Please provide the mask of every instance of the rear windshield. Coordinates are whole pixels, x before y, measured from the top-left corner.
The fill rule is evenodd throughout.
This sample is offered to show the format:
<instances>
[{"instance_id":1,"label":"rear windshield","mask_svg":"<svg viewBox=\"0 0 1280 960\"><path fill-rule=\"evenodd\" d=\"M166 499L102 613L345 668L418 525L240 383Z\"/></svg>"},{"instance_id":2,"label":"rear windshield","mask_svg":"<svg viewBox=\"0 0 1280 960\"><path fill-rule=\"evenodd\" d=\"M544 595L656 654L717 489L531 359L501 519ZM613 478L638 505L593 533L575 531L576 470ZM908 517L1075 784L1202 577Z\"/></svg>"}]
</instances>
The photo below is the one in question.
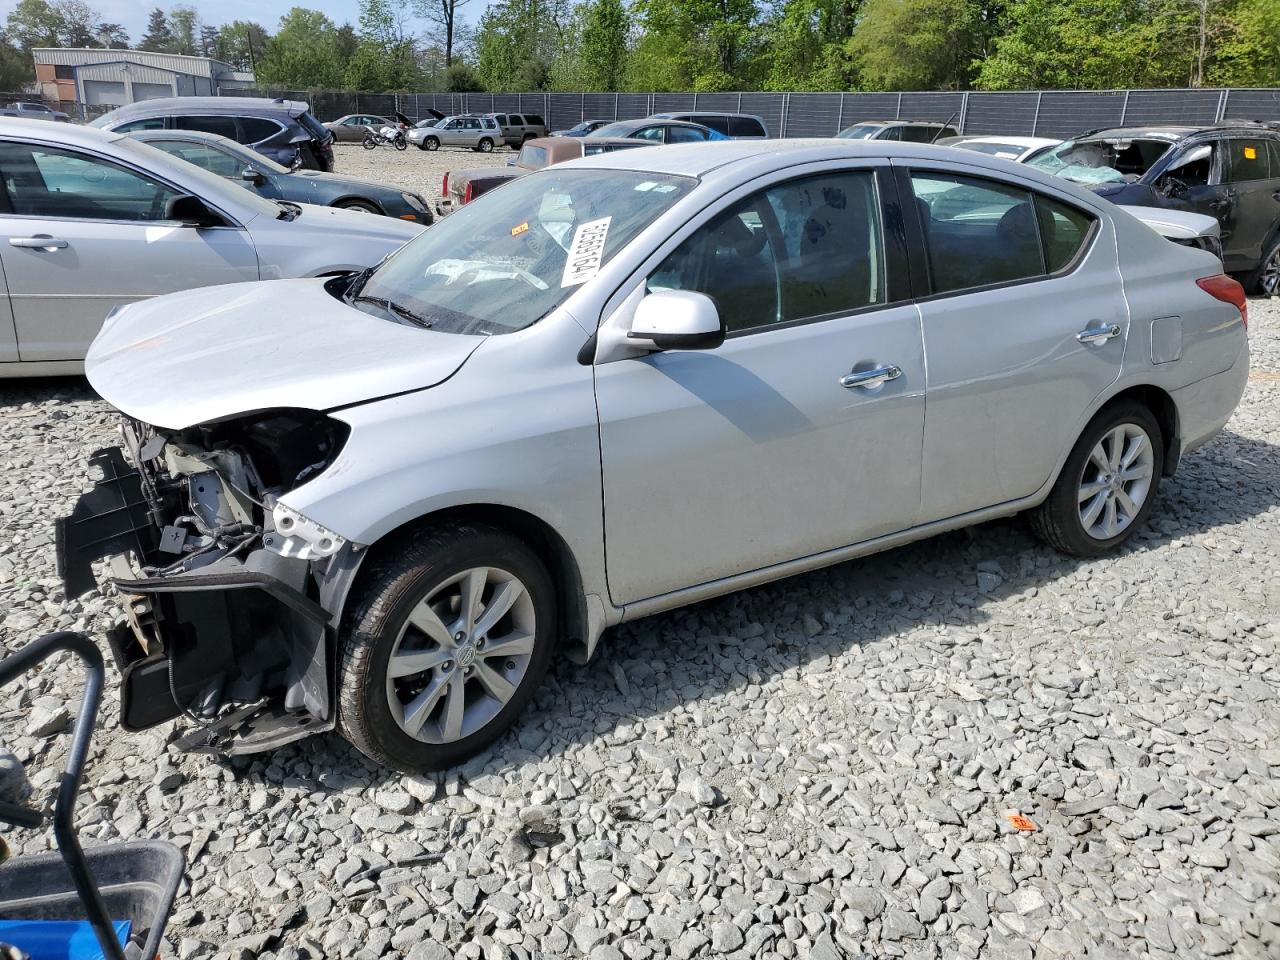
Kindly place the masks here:
<instances>
[{"instance_id":1,"label":"rear windshield","mask_svg":"<svg viewBox=\"0 0 1280 960\"><path fill-rule=\"evenodd\" d=\"M729 134L734 137L766 137L766 132L759 120L751 117L729 117Z\"/></svg>"},{"instance_id":2,"label":"rear windshield","mask_svg":"<svg viewBox=\"0 0 1280 960\"><path fill-rule=\"evenodd\" d=\"M1134 182L1140 179L1171 146L1168 141L1152 139L1095 138L1069 141L1029 161L1029 165L1045 172L1084 184L1117 183Z\"/></svg>"},{"instance_id":3,"label":"rear windshield","mask_svg":"<svg viewBox=\"0 0 1280 960\"><path fill-rule=\"evenodd\" d=\"M469 334L501 334L523 329L540 320L598 272L627 243L696 184L694 179L622 170L568 170L558 166L516 179L456 211L392 255L349 295L357 309L410 325L427 325L439 331Z\"/></svg>"},{"instance_id":4,"label":"rear windshield","mask_svg":"<svg viewBox=\"0 0 1280 960\"><path fill-rule=\"evenodd\" d=\"M632 135L637 128L633 121L614 122L600 127L588 134L589 137L597 138L614 137L627 137Z\"/></svg>"},{"instance_id":5,"label":"rear windshield","mask_svg":"<svg viewBox=\"0 0 1280 960\"><path fill-rule=\"evenodd\" d=\"M841 131L837 136L846 139L866 139L874 137L883 127L879 124L859 124L847 128Z\"/></svg>"},{"instance_id":6,"label":"rear windshield","mask_svg":"<svg viewBox=\"0 0 1280 960\"><path fill-rule=\"evenodd\" d=\"M517 165L525 169L538 170L548 165L548 152L546 147L526 145L521 149L517 158Z\"/></svg>"}]
</instances>

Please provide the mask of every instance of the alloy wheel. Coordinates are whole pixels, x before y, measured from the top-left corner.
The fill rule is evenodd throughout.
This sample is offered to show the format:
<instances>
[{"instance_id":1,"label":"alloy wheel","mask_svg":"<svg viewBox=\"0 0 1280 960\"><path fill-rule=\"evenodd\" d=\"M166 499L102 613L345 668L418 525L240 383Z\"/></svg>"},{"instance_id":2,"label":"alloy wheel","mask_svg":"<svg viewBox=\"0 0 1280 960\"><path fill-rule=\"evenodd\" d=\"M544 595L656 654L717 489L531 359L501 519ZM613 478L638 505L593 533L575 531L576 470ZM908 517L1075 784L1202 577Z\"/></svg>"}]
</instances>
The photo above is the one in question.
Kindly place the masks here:
<instances>
[{"instance_id":1,"label":"alloy wheel","mask_svg":"<svg viewBox=\"0 0 1280 960\"><path fill-rule=\"evenodd\" d=\"M1267 296L1273 296L1280 295L1280 245L1273 250L1269 259L1263 268L1259 285L1263 294Z\"/></svg>"},{"instance_id":2,"label":"alloy wheel","mask_svg":"<svg viewBox=\"0 0 1280 960\"><path fill-rule=\"evenodd\" d=\"M1154 454L1150 437L1142 427L1133 423L1122 423L1107 432L1096 444L1084 466L1078 489L1078 504L1079 518L1085 532L1095 540L1110 540L1126 530L1138 516L1152 489L1154 474Z\"/></svg>"},{"instance_id":3,"label":"alloy wheel","mask_svg":"<svg viewBox=\"0 0 1280 960\"><path fill-rule=\"evenodd\" d=\"M391 651L386 670L386 691L392 716L407 735L422 742L438 744L455 742L476 733L493 719L511 699L526 674L534 647L537 626L532 598L526 585L511 573L495 567L476 567L452 576L430 589L411 612Z\"/></svg>"}]
</instances>

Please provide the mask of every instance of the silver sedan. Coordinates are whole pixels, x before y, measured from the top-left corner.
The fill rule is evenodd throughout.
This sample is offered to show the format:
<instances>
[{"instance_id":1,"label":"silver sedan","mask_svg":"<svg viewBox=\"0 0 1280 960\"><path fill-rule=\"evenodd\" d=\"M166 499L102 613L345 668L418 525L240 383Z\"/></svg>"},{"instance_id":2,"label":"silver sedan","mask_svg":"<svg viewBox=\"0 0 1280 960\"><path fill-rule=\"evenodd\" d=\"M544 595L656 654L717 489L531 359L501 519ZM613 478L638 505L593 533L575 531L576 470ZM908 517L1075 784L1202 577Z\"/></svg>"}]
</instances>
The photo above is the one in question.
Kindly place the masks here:
<instances>
[{"instance_id":1,"label":"silver sedan","mask_svg":"<svg viewBox=\"0 0 1280 960\"><path fill-rule=\"evenodd\" d=\"M605 154L543 169L467 205L375 269L343 285L303 280L243 287L214 307L191 293L129 307L108 323L87 360L91 384L127 416L127 455L111 454L106 482L147 492L154 529L104 511L114 501L100 489L80 502L59 538L69 597L92 585L91 562L127 550L138 567L123 584L140 638L121 644L125 721L141 727L186 713L202 718L201 744L242 753L335 727L376 761L411 771L452 765L494 741L527 703L557 649L587 658L608 626L986 520L1026 511L1044 542L1075 557L1099 557L1128 543L1156 507L1158 485L1229 420L1247 381L1246 299L1212 254L1171 243L1111 203L1060 179L977 153L888 141L720 142Z\"/></svg>"},{"instance_id":2,"label":"silver sedan","mask_svg":"<svg viewBox=\"0 0 1280 960\"><path fill-rule=\"evenodd\" d=\"M335 208L268 200L218 176L123 135L78 126L0 119L0 205L0 312L11 316L0 318L0 378L80 372L87 347L112 308L159 294L237 281L325 275L370 266L421 232L420 226Z\"/></svg>"}]
</instances>

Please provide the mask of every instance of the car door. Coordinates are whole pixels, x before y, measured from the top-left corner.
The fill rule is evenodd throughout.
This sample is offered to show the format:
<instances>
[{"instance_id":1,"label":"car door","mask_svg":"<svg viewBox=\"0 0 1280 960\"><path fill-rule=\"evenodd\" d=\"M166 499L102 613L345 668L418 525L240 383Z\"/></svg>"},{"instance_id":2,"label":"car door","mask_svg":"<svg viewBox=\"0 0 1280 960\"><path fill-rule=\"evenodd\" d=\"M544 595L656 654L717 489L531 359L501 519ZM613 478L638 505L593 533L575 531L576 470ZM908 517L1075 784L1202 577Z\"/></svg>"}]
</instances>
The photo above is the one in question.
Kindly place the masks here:
<instances>
[{"instance_id":1,"label":"car door","mask_svg":"<svg viewBox=\"0 0 1280 960\"><path fill-rule=\"evenodd\" d=\"M1226 269L1242 271L1255 268L1263 254L1263 245L1271 236L1279 216L1280 204L1274 195L1280 185L1280 171L1271 171L1269 165L1268 137L1231 136L1223 141L1222 180L1230 205L1231 234L1223 239L1223 258Z\"/></svg>"},{"instance_id":2,"label":"car door","mask_svg":"<svg viewBox=\"0 0 1280 960\"><path fill-rule=\"evenodd\" d=\"M625 604L829 550L911 526L918 512L925 376L918 310L905 300L900 235L886 231L878 197L888 183L872 165L827 164L776 174L771 185L743 187L723 199L661 247L620 295L625 298L605 322L621 324L646 292L668 289L695 290L713 298L729 331L725 342L714 350L662 352L599 363L596 372L605 501L606 555L611 599Z\"/></svg>"},{"instance_id":3,"label":"car door","mask_svg":"<svg viewBox=\"0 0 1280 960\"><path fill-rule=\"evenodd\" d=\"M165 219L166 204L183 192L143 172L86 151L8 140L0 142L0 260L8 282L19 355L22 360L80 360L108 312L115 306L159 294L201 286L258 278L257 254L245 230L235 227L198 229Z\"/></svg>"},{"instance_id":4,"label":"car door","mask_svg":"<svg viewBox=\"0 0 1280 960\"><path fill-rule=\"evenodd\" d=\"M17 346L17 334L2 263L0 263L0 363L18 361L19 357Z\"/></svg>"},{"instance_id":5,"label":"car door","mask_svg":"<svg viewBox=\"0 0 1280 960\"><path fill-rule=\"evenodd\" d=\"M902 192L914 196L912 276L917 283L928 371L921 521L934 521L1030 496L1049 479L1089 406L1119 376L1129 322L1112 230L1095 211L994 178L955 175L943 164L897 161Z\"/></svg>"}]
</instances>

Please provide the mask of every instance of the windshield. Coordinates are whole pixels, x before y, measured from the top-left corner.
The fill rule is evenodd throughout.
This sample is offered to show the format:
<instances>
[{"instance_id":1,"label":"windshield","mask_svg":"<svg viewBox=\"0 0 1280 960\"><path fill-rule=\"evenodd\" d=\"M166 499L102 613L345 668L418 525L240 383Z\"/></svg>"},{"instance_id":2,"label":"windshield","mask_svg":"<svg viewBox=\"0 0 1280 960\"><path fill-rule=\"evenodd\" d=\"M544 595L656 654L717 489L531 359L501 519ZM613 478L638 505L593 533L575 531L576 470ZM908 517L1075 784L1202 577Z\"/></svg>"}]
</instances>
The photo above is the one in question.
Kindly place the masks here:
<instances>
[{"instance_id":1,"label":"windshield","mask_svg":"<svg viewBox=\"0 0 1280 960\"><path fill-rule=\"evenodd\" d=\"M837 136L838 138L849 139L866 139L871 138L883 128L878 124L859 124L847 128L841 131Z\"/></svg>"},{"instance_id":2,"label":"windshield","mask_svg":"<svg viewBox=\"0 0 1280 960\"><path fill-rule=\"evenodd\" d=\"M541 319L590 278L645 227L697 184L690 178L630 171L598 169L570 170L554 167L513 181L463 207L396 252L361 285L353 287L351 302L359 308L441 331L470 334L501 334L526 328Z\"/></svg>"},{"instance_id":3,"label":"windshield","mask_svg":"<svg viewBox=\"0 0 1280 960\"><path fill-rule=\"evenodd\" d=\"M251 191L243 189L237 181L230 181L197 165L174 157L164 151L127 136L121 136L111 141L111 145L120 157L173 182L217 207L234 209L244 219L247 211L271 218L277 218L281 211L278 205ZM263 159L255 154L255 162Z\"/></svg>"},{"instance_id":4,"label":"windshield","mask_svg":"<svg viewBox=\"0 0 1280 960\"><path fill-rule=\"evenodd\" d=\"M964 141L953 145L959 148L1008 159L1015 159L1021 155L1025 148L1016 144L1001 142L986 142Z\"/></svg>"},{"instance_id":5,"label":"windshield","mask_svg":"<svg viewBox=\"0 0 1280 960\"><path fill-rule=\"evenodd\" d=\"M1028 165L1045 172L1084 184L1126 183L1138 181L1170 147L1168 141L1149 139L1098 138L1068 141L1049 151L1028 161Z\"/></svg>"}]
</instances>

